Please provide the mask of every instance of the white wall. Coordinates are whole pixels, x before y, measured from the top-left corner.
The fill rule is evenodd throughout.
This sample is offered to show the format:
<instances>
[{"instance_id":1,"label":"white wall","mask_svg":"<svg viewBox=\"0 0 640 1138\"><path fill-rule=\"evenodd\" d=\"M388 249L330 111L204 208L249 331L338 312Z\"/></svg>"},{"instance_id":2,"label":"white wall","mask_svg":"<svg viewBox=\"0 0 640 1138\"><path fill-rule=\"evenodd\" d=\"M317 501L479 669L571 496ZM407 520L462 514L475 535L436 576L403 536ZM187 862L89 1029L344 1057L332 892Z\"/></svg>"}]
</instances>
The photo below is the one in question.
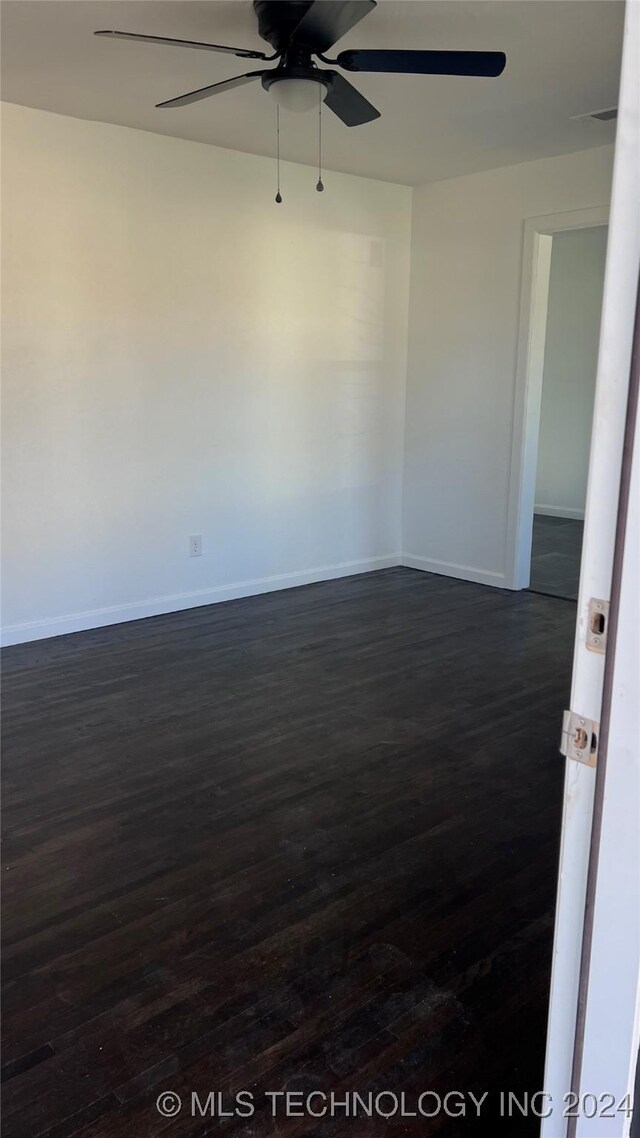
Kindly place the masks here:
<instances>
[{"instance_id":1,"label":"white wall","mask_svg":"<svg viewBox=\"0 0 640 1138\"><path fill-rule=\"evenodd\" d=\"M409 275L411 190L346 175L327 174L325 194L315 193L316 172L294 164L283 166L283 205L274 205L275 165L271 160L119 127L83 121L5 104L3 110L3 431L3 619L5 643L49 635L398 562L399 548ZM204 556L188 558L188 534L203 534Z\"/></svg>"},{"instance_id":2,"label":"white wall","mask_svg":"<svg viewBox=\"0 0 640 1138\"><path fill-rule=\"evenodd\" d=\"M609 202L613 147L604 147L422 186L414 192L403 526L403 561L416 567L497 585L506 585L507 526L523 242L524 218L605 204Z\"/></svg>"},{"instance_id":3,"label":"white wall","mask_svg":"<svg viewBox=\"0 0 640 1138\"><path fill-rule=\"evenodd\" d=\"M583 518L584 514L597 363L607 238L607 228L601 226L557 233L553 237L550 270L536 485L536 512L562 517Z\"/></svg>"},{"instance_id":4,"label":"white wall","mask_svg":"<svg viewBox=\"0 0 640 1138\"><path fill-rule=\"evenodd\" d=\"M524 217L608 203L613 150L610 146L416 188L412 231L410 189L331 173L323 196L316 193L313 169L284 165L284 205L274 205L274 163L268 159L5 104L3 111L3 431L3 622L5 643L63 632L399 562L499 585L505 584L505 552ZM187 537L203 534L204 556L187 557ZM407 320L409 352L403 494Z\"/></svg>"}]
</instances>

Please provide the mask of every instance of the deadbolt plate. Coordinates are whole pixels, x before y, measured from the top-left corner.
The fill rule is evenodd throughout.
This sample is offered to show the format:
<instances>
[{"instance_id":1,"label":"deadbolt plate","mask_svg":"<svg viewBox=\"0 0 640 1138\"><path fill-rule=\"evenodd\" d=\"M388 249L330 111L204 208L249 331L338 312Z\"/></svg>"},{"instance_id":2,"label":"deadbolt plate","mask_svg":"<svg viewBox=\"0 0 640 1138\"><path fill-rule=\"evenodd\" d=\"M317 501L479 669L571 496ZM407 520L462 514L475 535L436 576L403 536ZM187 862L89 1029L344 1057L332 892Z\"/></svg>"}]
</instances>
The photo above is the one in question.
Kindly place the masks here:
<instances>
[{"instance_id":1,"label":"deadbolt plate","mask_svg":"<svg viewBox=\"0 0 640 1138\"><path fill-rule=\"evenodd\" d=\"M596 767L599 726L598 722L570 711L564 711L560 750L562 754L569 758L591 767Z\"/></svg>"}]
</instances>

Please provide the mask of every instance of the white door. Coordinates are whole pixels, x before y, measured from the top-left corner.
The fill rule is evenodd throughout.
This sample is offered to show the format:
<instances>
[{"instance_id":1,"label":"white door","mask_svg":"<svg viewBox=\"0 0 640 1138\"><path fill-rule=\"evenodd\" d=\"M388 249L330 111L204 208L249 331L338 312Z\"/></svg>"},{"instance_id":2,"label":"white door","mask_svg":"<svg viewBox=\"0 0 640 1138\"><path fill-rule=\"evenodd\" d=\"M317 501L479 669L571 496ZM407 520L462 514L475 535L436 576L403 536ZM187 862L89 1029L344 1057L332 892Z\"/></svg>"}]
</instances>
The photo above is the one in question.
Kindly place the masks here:
<instances>
[{"instance_id":1,"label":"white door","mask_svg":"<svg viewBox=\"0 0 640 1138\"><path fill-rule=\"evenodd\" d=\"M632 1093L640 1022L640 704L638 594L640 583L639 465L640 445L637 426L627 413L640 258L640 2L629 0L626 7L624 48L600 344L571 695L571 711L601 725L595 768L571 757L566 760L563 821L544 1088L552 1111L542 1122L542 1138L624 1138L631 1130L627 1096ZM618 635L609 639L606 656L587 645L590 600L613 601L618 612ZM621 474L628 504L618 525ZM629 462L630 443L636 434L635 458Z\"/></svg>"}]
</instances>

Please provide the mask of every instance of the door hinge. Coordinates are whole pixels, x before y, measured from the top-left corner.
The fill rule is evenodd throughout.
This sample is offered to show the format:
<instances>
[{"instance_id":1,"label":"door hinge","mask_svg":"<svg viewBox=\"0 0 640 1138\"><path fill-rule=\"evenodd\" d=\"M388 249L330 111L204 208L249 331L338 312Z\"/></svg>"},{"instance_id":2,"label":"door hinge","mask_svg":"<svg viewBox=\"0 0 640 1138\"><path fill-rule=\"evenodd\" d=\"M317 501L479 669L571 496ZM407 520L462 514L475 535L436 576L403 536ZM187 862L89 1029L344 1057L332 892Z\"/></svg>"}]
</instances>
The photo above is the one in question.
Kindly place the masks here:
<instances>
[{"instance_id":1,"label":"door hinge","mask_svg":"<svg viewBox=\"0 0 640 1138\"><path fill-rule=\"evenodd\" d=\"M563 717L562 735L560 749L561 753L567 757L591 767L596 767L599 727L598 722L577 714L571 711L565 711Z\"/></svg>"},{"instance_id":2,"label":"door hinge","mask_svg":"<svg viewBox=\"0 0 640 1138\"><path fill-rule=\"evenodd\" d=\"M586 639L586 645L589 650L599 653L605 653L606 649L609 617L609 602L603 599L591 598L589 602L588 615L588 623Z\"/></svg>"}]
</instances>

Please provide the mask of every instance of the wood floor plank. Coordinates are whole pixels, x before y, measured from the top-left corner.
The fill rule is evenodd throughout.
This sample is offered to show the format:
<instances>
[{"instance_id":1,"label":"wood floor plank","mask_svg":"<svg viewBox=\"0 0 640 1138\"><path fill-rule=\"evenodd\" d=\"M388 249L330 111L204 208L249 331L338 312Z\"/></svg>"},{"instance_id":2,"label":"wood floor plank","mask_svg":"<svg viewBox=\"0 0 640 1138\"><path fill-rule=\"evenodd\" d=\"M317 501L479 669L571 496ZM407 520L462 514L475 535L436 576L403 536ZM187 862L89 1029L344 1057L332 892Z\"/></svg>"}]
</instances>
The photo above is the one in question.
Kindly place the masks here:
<instances>
[{"instance_id":1,"label":"wood floor plank","mask_svg":"<svg viewBox=\"0 0 640 1138\"><path fill-rule=\"evenodd\" d=\"M405 569L393 569L6 649L3 653L5 1134L10 1138L137 1138L218 1132L211 1118L162 1119L154 1105L160 1091L253 1090L261 1108L253 1119L226 1119L223 1130L237 1138L411 1135L461 1138L474 1132L469 1121L352 1119L270 1118L264 1090L491 1090L491 1133L514 1135L513 1122L495 1114L498 1090L541 1089L563 776L557 734L569 687L575 608L532 593L509 593ZM533 1120L519 1120L518 1136L537 1133Z\"/></svg>"}]
</instances>

